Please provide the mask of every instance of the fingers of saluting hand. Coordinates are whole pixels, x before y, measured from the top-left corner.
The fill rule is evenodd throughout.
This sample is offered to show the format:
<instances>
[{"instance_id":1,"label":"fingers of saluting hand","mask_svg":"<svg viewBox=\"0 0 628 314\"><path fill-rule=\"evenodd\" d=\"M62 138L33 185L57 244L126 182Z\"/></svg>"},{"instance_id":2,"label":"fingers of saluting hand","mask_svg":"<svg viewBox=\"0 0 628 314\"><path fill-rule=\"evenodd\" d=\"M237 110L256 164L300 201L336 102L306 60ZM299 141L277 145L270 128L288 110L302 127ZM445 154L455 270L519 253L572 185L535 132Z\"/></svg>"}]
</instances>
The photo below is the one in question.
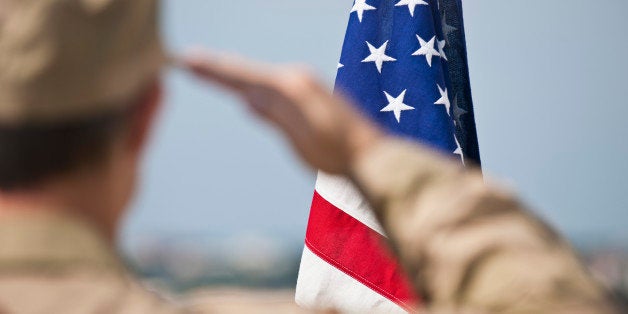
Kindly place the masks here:
<instances>
[{"instance_id":1,"label":"fingers of saluting hand","mask_svg":"<svg viewBox=\"0 0 628 314\"><path fill-rule=\"evenodd\" d=\"M229 55L206 51L196 50L179 59L177 63L187 69L201 79L215 83L236 93L244 99L257 114L268 117L271 104L277 103L278 94L276 89L277 84L273 84L277 76L273 74L277 69L272 66L253 62L233 55Z\"/></svg>"},{"instance_id":2,"label":"fingers of saluting hand","mask_svg":"<svg viewBox=\"0 0 628 314\"><path fill-rule=\"evenodd\" d=\"M287 97L295 97L304 93L310 93L314 92L328 94L315 80L313 75L303 66L270 65L259 62L255 62L230 54L222 54L198 49L175 61L202 79L209 80L240 93L244 93L258 89L265 89Z\"/></svg>"},{"instance_id":3,"label":"fingers of saluting hand","mask_svg":"<svg viewBox=\"0 0 628 314\"><path fill-rule=\"evenodd\" d=\"M260 87L267 83L271 76L272 67L249 61L235 56L200 50L195 50L182 57L178 62L200 78L218 83L224 87L232 89L236 91L242 92L255 87Z\"/></svg>"},{"instance_id":4,"label":"fingers of saluting hand","mask_svg":"<svg viewBox=\"0 0 628 314\"><path fill-rule=\"evenodd\" d=\"M288 111L292 111L305 105L306 100L310 101L321 96L326 96L328 92L318 84L311 74L301 66L275 66L251 61L235 56L199 50L189 54L177 61L181 65L202 79L216 83L239 94L251 105L252 109L261 114L275 120L277 114L283 115Z\"/></svg>"}]
</instances>

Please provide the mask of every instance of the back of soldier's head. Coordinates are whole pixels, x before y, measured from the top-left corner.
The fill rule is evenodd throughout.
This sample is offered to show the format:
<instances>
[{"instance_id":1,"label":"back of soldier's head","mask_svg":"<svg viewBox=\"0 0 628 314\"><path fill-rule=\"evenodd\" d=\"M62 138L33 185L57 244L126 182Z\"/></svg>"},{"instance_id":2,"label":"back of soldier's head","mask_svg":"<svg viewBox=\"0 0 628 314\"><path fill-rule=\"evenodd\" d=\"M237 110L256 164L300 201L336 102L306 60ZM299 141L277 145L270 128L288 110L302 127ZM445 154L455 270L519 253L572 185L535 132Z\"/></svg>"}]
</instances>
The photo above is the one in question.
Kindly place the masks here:
<instances>
[{"instance_id":1,"label":"back of soldier's head","mask_svg":"<svg viewBox=\"0 0 628 314\"><path fill-rule=\"evenodd\" d=\"M158 5L155 0L0 0L0 190L29 187L47 178L98 161L103 155L109 139L121 128L133 105L154 82L164 61L157 25Z\"/></svg>"}]
</instances>

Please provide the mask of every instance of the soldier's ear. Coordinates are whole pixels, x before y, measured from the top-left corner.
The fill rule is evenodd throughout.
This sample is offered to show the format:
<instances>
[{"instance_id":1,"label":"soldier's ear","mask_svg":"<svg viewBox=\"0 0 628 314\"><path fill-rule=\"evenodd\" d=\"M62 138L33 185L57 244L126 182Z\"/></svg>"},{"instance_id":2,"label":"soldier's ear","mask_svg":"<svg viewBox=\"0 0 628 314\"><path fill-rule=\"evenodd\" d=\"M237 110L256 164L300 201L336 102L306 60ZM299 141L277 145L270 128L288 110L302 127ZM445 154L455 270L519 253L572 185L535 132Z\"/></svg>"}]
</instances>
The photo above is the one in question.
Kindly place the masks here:
<instances>
[{"instance_id":1,"label":"soldier's ear","mask_svg":"<svg viewBox=\"0 0 628 314\"><path fill-rule=\"evenodd\" d=\"M133 153L139 156L143 153L158 115L161 107L162 94L162 83L158 78L146 91L144 95L138 99L139 103L135 105L135 109L130 120L128 139L128 144Z\"/></svg>"}]
</instances>

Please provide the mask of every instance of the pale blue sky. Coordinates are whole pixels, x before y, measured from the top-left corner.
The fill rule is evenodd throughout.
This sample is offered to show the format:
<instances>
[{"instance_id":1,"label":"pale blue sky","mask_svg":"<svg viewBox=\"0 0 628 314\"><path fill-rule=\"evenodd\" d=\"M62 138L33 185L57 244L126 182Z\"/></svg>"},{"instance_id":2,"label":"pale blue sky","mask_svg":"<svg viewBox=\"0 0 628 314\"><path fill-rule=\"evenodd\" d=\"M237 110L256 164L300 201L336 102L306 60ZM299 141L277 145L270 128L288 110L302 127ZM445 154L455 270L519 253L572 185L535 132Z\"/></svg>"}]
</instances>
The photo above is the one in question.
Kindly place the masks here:
<instances>
[{"instance_id":1,"label":"pale blue sky","mask_svg":"<svg viewBox=\"0 0 628 314\"><path fill-rule=\"evenodd\" d=\"M628 241L628 165L628 125L624 122L628 113L625 94L628 69L628 42L624 33L628 28L628 2L617 0L594 1L574 0L550 1L524 1L483 0L464 2L472 83L481 152L485 171L513 186L542 215L572 237L593 236ZM269 234L297 242L303 238L314 182L314 174L302 166L275 132L254 119L230 96L194 81L183 73L169 72L165 80L167 91L165 109L148 155L140 193L127 222L122 239L124 246L149 238L165 236L205 236L247 234ZM164 5L164 35L172 52L198 45L227 50L270 61L307 63L317 70L322 79L332 84L352 0L299 1L261 0L233 1L187 0L165 0Z\"/></svg>"}]
</instances>

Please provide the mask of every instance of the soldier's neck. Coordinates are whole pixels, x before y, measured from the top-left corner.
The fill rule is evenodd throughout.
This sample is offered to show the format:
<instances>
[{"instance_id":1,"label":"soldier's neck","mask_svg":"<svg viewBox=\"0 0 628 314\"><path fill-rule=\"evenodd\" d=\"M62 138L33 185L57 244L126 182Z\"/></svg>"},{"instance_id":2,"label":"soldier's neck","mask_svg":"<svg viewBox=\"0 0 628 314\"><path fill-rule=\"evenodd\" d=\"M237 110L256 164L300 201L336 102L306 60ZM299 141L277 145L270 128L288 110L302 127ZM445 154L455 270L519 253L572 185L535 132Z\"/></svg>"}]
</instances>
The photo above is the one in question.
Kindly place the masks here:
<instances>
[{"instance_id":1,"label":"soldier's neck","mask_svg":"<svg viewBox=\"0 0 628 314\"><path fill-rule=\"evenodd\" d=\"M103 174L95 173L77 173L53 179L32 188L12 191L0 191L0 219L9 219L13 216L36 215L64 215L85 220L99 230L113 244L116 236L121 210L115 208L115 203L112 198L111 189Z\"/></svg>"}]
</instances>

